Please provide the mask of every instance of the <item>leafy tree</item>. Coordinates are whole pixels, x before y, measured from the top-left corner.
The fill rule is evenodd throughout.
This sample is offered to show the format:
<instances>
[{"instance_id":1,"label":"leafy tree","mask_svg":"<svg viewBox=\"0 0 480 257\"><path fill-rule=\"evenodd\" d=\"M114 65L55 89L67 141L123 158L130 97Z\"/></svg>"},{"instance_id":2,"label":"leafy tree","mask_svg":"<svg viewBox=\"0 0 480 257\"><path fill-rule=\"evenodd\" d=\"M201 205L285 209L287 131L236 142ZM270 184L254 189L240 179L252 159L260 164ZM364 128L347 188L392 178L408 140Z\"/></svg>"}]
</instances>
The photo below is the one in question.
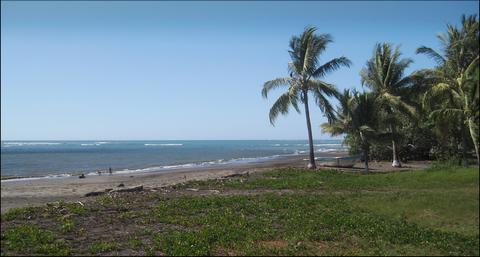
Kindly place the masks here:
<instances>
[{"instance_id":1,"label":"leafy tree","mask_svg":"<svg viewBox=\"0 0 480 257\"><path fill-rule=\"evenodd\" d=\"M367 63L360 73L361 77L362 85L366 86L371 89L376 98L379 108L386 113L383 123L389 127L391 136L393 160L392 167L402 167L398 155L397 142L398 144L398 135L396 130L399 116L406 114L412 116L416 113L415 108L407 103L402 97L412 85L412 78L409 76L404 76L405 69L412 63L412 59L400 59L401 54L398 47L393 48L391 44L385 43L381 44L376 44L373 56Z\"/></svg>"},{"instance_id":2,"label":"leafy tree","mask_svg":"<svg viewBox=\"0 0 480 257\"><path fill-rule=\"evenodd\" d=\"M327 118L330 123L334 117L334 108L327 97L338 97L338 92L335 86L321 80L329 73L334 71L343 66L349 67L351 63L346 57L335 58L319 66L319 57L325 51L328 44L332 42L332 37L328 34L315 34L316 28L308 26L300 36L293 36L290 41L290 54L291 60L288 65L290 76L278 78L265 82L262 91L262 96L266 98L269 91L276 88L284 86L288 87L287 91L282 94L271 107L269 115L270 121L273 126L278 114L287 114L290 106L294 107L296 111L300 113L299 102L304 104L306 121L308 132L310 156L309 168L314 169L316 168L314 156L313 142L309 110L309 93L313 94L316 103Z\"/></svg>"},{"instance_id":3,"label":"leafy tree","mask_svg":"<svg viewBox=\"0 0 480 257\"><path fill-rule=\"evenodd\" d=\"M351 93L347 88L339 99L340 101L340 105L337 116L333 122L322 124L323 131L335 135L348 134L351 138L355 138L364 154L365 166L365 171L369 172L368 160L369 162L369 150L371 145L371 141L376 137L381 135L378 130L378 112L377 108L378 103L375 97L372 93L361 93L355 92Z\"/></svg>"},{"instance_id":4,"label":"leafy tree","mask_svg":"<svg viewBox=\"0 0 480 257\"><path fill-rule=\"evenodd\" d=\"M463 165L467 165L466 154L468 133L469 133L474 146L477 158L477 162L480 163L479 150L479 133L478 128L479 110L479 24L476 15L468 16L463 15L461 20L462 26L460 29L452 25L447 25L447 33L438 35L438 37L442 44L443 52L439 53L431 48L424 46L417 49L417 53L425 54L435 60L438 64L435 69L427 70L436 80L430 90L425 93L423 103L426 109L431 110L430 117L434 122L441 122L447 120L459 124L462 138Z\"/></svg>"}]
</instances>

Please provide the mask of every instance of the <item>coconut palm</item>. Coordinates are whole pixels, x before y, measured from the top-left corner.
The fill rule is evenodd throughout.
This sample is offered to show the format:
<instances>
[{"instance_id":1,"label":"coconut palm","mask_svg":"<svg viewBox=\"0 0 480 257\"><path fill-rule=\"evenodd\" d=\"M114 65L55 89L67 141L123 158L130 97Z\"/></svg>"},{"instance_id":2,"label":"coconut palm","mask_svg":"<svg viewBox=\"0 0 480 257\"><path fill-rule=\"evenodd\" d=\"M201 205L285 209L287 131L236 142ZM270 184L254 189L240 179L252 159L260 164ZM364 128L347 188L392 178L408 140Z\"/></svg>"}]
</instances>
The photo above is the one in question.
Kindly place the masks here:
<instances>
[{"instance_id":1,"label":"coconut palm","mask_svg":"<svg viewBox=\"0 0 480 257\"><path fill-rule=\"evenodd\" d=\"M269 116L271 124L274 125L275 120L279 114L287 114L291 105L300 114L299 102L304 104L308 134L310 155L310 159L308 167L312 169L316 168L314 157L313 141L312 134L309 110L309 92L312 93L317 105L327 118L330 123L334 117L334 108L329 101L327 97L338 97L338 92L335 86L319 79L323 78L329 73L334 71L343 66L349 67L351 63L346 57L335 58L319 66L319 57L325 51L328 44L332 42L332 37L328 34L315 34L316 28L308 26L300 36L293 36L290 41L290 52L291 60L288 65L290 76L278 78L265 82L262 91L262 96L266 98L269 91L282 86L289 88L276 101L270 109Z\"/></svg>"},{"instance_id":2,"label":"coconut palm","mask_svg":"<svg viewBox=\"0 0 480 257\"><path fill-rule=\"evenodd\" d=\"M435 121L449 119L447 120L455 121L459 124L462 138L463 165L467 165L466 156L468 132L469 132L474 145L478 163L480 164L478 135L479 99L479 49L478 45L479 39L479 23L476 16L462 16L462 29L447 24L447 33L438 35L443 48L442 55L431 48L423 46L417 49L417 53L425 54L435 60L438 64L436 68L430 70L430 75L437 79L430 89L425 93L423 101L424 107L432 109L430 118Z\"/></svg>"},{"instance_id":3,"label":"coconut palm","mask_svg":"<svg viewBox=\"0 0 480 257\"><path fill-rule=\"evenodd\" d=\"M393 48L391 44L388 43L376 44L373 56L367 63L365 68L360 71L362 86L366 86L370 88L377 99L378 107L387 114L384 123L389 125L392 144L392 150L393 158L392 167L401 167L397 149L397 136L396 131L397 117L402 114L415 115L415 109L401 98L405 93L412 83L410 76L404 76L405 69L412 63L412 59L400 59L401 54L399 50L399 46Z\"/></svg>"},{"instance_id":4,"label":"coconut palm","mask_svg":"<svg viewBox=\"0 0 480 257\"><path fill-rule=\"evenodd\" d=\"M322 124L323 131L331 134L334 136L343 134L347 134L357 139L363 152L365 161L365 171L368 172L369 170L368 162L369 158L369 151L372 140L380 134L377 128L379 115L378 114L376 98L372 93L361 93L355 92L351 93L347 88L339 99L340 105L337 112L338 114L334 121L330 123L326 123Z\"/></svg>"}]
</instances>

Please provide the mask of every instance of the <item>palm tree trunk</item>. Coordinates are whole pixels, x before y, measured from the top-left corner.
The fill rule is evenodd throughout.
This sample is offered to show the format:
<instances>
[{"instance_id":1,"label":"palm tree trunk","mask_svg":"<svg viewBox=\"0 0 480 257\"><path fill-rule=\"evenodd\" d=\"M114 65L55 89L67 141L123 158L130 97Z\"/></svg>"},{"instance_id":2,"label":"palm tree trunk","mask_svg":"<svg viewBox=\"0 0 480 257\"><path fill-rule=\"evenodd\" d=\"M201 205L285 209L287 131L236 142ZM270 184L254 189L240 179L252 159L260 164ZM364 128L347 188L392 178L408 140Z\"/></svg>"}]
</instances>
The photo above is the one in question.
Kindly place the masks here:
<instances>
[{"instance_id":1,"label":"palm tree trunk","mask_svg":"<svg viewBox=\"0 0 480 257\"><path fill-rule=\"evenodd\" d=\"M369 156L369 148L367 145L365 148L364 146L364 151L365 167L365 172L369 172L368 160Z\"/></svg>"},{"instance_id":2,"label":"palm tree trunk","mask_svg":"<svg viewBox=\"0 0 480 257\"><path fill-rule=\"evenodd\" d=\"M462 143L462 166L466 167L468 166L467 155L467 138L465 126L464 122L462 122L461 125Z\"/></svg>"},{"instance_id":3,"label":"palm tree trunk","mask_svg":"<svg viewBox=\"0 0 480 257\"><path fill-rule=\"evenodd\" d=\"M315 158L314 156L313 141L311 126L309 111L308 100L308 95L307 91L303 91L304 100L305 110L306 119L307 125L309 142L310 158L308 166L309 169L316 169Z\"/></svg>"},{"instance_id":4,"label":"palm tree trunk","mask_svg":"<svg viewBox=\"0 0 480 257\"><path fill-rule=\"evenodd\" d=\"M396 138L394 126L391 123L390 125L390 129L392 133L392 150L393 156L392 167L401 167L401 164L399 160L396 145Z\"/></svg>"},{"instance_id":5,"label":"palm tree trunk","mask_svg":"<svg viewBox=\"0 0 480 257\"><path fill-rule=\"evenodd\" d=\"M469 118L468 121L469 128L471 137L472 137L473 142L475 149L477 160L477 165L480 165L479 147L478 142L478 128L475 123L473 119L474 118Z\"/></svg>"}]
</instances>

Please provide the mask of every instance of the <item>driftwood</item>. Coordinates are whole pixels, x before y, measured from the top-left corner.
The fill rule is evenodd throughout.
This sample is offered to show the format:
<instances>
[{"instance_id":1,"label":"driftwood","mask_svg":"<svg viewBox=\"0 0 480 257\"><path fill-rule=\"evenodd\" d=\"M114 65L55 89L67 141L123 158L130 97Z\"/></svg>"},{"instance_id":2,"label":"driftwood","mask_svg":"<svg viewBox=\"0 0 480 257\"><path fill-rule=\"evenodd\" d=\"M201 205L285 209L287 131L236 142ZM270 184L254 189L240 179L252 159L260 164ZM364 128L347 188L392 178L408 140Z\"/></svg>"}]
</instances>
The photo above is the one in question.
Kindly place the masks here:
<instances>
[{"instance_id":1,"label":"driftwood","mask_svg":"<svg viewBox=\"0 0 480 257\"><path fill-rule=\"evenodd\" d=\"M244 174L240 173L236 173L234 174L223 176L224 179L229 178L242 176Z\"/></svg>"},{"instance_id":2,"label":"driftwood","mask_svg":"<svg viewBox=\"0 0 480 257\"><path fill-rule=\"evenodd\" d=\"M85 194L85 197L96 196L101 195L107 193L124 192L130 192L143 191L143 185L138 186L128 188L114 189L109 188L102 191L95 191Z\"/></svg>"},{"instance_id":3,"label":"driftwood","mask_svg":"<svg viewBox=\"0 0 480 257\"><path fill-rule=\"evenodd\" d=\"M105 191L92 191L94 192L90 192L86 194L85 193L85 197L95 196L104 194L107 192Z\"/></svg>"},{"instance_id":4,"label":"driftwood","mask_svg":"<svg viewBox=\"0 0 480 257\"><path fill-rule=\"evenodd\" d=\"M242 177L246 177L244 176L248 177L250 176L250 172L248 171L246 172L244 172L236 173L228 175L218 178L216 179L219 180L229 180L231 178Z\"/></svg>"},{"instance_id":5,"label":"driftwood","mask_svg":"<svg viewBox=\"0 0 480 257\"><path fill-rule=\"evenodd\" d=\"M138 186L127 188L116 189L109 192L128 192L143 191L143 185L139 185L141 186Z\"/></svg>"}]
</instances>

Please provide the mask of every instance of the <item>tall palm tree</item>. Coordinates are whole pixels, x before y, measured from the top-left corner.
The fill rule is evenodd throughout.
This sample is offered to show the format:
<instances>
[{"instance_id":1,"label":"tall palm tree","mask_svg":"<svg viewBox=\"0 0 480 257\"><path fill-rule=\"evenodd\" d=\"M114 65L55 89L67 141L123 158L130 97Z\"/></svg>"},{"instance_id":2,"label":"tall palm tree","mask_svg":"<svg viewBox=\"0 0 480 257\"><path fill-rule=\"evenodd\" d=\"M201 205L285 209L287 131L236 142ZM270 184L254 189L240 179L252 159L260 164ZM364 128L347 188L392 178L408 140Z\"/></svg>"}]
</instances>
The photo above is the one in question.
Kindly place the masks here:
<instances>
[{"instance_id":1,"label":"tall palm tree","mask_svg":"<svg viewBox=\"0 0 480 257\"><path fill-rule=\"evenodd\" d=\"M360 71L362 86L366 86L370 88L377 99L380 108L387 113L385 122L389 127L391 135L393 160L392 167L402 167L398 156L396 126L398 116L403 114L414 115L415 109L403 100L401 96L411 85L411 80L410 76L404 76L405 69L412 63L412 59L400 59L401 54L398 46L393 49L392 45L388 43L376 44L373 56L367 63L365 68Z\"/></svg>"},{"instance_id":2,"label":"tall palm tree","mask_svg":"<svg viewBox=\"0 0 480 257\"><path fill-rule=\"evenodd\" d=\"M304 103L309 142L310 158L308 167L312 169L316 168L314 156L313 142L309 110L309 92L312 93L316 103L327 118L330 123L334 117L334 109L327 97L338 97L338 92L335 86L326 82L319 80L329 73L343 66L349 67L351 63L346 57L335 58L319 66L319 57L325 51L328 44L332 42L332 37L328 34L315 35L316 27L307 27L303 33L299 36L293 36L290 41L290 54L291 60L288 65L290 76L277 78L264 83L262 91L262 96L266 98L269 91L282 86L288 87L288 90L281 95L272 106L269 113L270 122L273 126L278 114L288 114L290 104L296 111L300 113L298 102Z\"/></svg>"},{"instance_id":3,"label":"tall palm tree","mask_svg":"<svg viewBox=\"0 0 480 257\"><path fill-rule=\"evenodd\" d=\"M443 50L442 55L431 48L423 46L417 49L417 53L425 54L435 60L438 64L435 69L430 70L430 75L437 78L431 89L425 93L423 104L426 108L430 107L432 110L430 117L434 120L446 119L455 120L459 122L462 139L463 165L467 166L466 154L468 131L474 145L478 163L480 163L479 150L479 137L478 124L479 102L479 38L479 23L476 16L472 15L467 17L463 15L461 20L462 26L461 30L451 25L447 25L447 34L439 34L438 37L441 42Z\"/></svg>"},{"instance_id":4,"label":"tall palm tree","mask_svg":"<svg viewBox=\"0 0 480 257\"><path fill-rule=\"evenodd\" d=\"M364 155L365 163L365 171L368 172L369 168L368 163L370 146L375 137L379 136L378 123L378 114L376 98L372 93L361 93L355 92L351 93L347 88L339 99L340 105L337 111L338 115L332 123L326 123L322 124L323 131L334 135L348 134L354 137L358 140Z\"/></svg>"}]
</instances>

